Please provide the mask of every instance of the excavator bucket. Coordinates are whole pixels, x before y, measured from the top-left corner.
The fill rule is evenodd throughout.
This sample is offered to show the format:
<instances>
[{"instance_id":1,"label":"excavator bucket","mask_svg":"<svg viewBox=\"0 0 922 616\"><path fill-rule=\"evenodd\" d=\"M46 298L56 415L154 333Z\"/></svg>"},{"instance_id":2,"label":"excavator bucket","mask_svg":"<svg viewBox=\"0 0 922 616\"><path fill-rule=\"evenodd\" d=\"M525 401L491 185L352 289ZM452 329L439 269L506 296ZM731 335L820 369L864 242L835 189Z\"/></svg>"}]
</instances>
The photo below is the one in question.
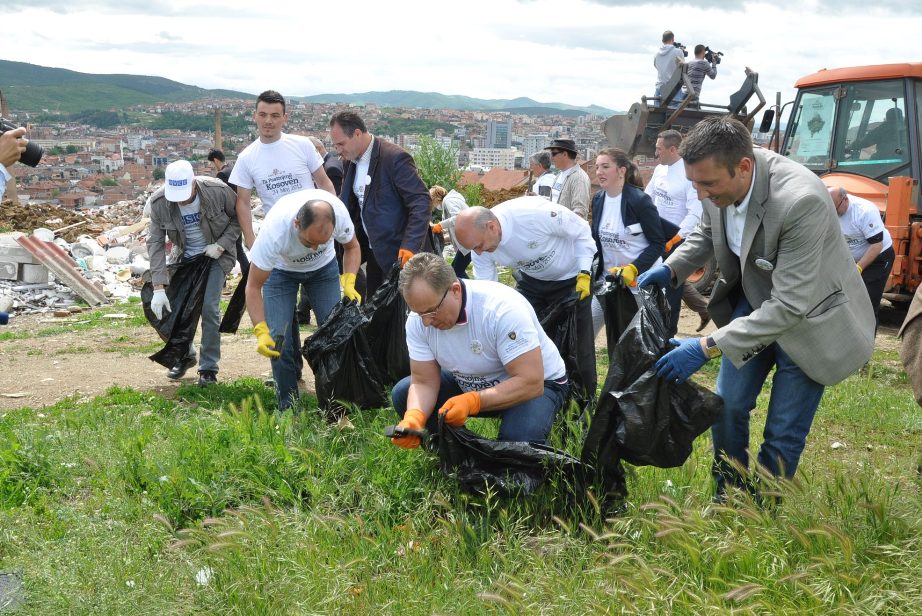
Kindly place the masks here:
<instances>
[{"instance_id":1,"label":"excavator bucket","mask_svg":"<svg viewBox=\"0 0 922 616\"><path fill-rule=\"evenodd\" d=\"M691 85L686 73L686 65L682 66L662 88L663 95L659 97L642 97L640 102L632 105L627 113L614 115L602 122L602 130L608 141L609 146L624 150L631 157L640 155L650 157L654 155L657 135L664 130L674 129L684 134L692 127L705 118L715 116L733 115L751 129L755 115L765 106L765 99L758 86L758 73L746 68L746 76L740 89L731 96L729 105L719 105L700 103L694 94L679 102L673 101L683 85L691 92ZM753 96L757 96L759 103L750 113L745 106Z\"/></svg>"}]
</instances>

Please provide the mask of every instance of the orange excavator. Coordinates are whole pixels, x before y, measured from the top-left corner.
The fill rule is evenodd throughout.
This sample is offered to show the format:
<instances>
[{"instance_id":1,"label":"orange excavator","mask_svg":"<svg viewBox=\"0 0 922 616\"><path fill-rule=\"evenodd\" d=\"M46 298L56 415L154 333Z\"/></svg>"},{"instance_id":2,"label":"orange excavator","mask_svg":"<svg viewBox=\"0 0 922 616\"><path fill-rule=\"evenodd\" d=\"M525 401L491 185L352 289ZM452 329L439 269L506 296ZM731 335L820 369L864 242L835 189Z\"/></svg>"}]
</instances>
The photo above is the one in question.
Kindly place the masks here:
<instances>
[{"instance_id":1,"label":"orange excavator","mask_svg":"<svg viewBox=\"0 0 922 616\"><path fill-rule=\"evenodd\" d=\"M919 181L922 176L922 153L920 149L920 120L922 113L922 66L922 62L878 65L821 70L801 78L795 84L798 90L786 127L779 151L817 173L828 186L841 186L851 193L876 203L892 238L896 257L883 297L897 304L908 303L922 280L922 218L920 211Z\"/></svg>"},{"instance_id":2,"label":"orange excavator","mask_svg":"<svg viewBox=\"0 0 922 616\"><path fill-rule=\"evenodd\" d=\"M922 146L919 139L922 122L922 62L827 69L800 78L795 85L798 91L782 134L781 112L791 103L782 106L779 99L774 108L766 112L758 132L775 133L770 146L815 172L829 186L841 186L851 193L875 202L893 239L896 257L883 297L897 304L908 303L922 280L922 220L919 181L922 177ZM747 69L744 84L731 98L730 105L708 105L692 99L679 105L671 101L688 77L677 70L662 99L644 98L626 113L614 115L601 125L610 145L624 149L631 155L651 155L657 132L670 128L684 132L706 116L730 113L752 128L754 116L766 103L758 88L758 74ZM713 263L698 273L696 286L704 292L717 274ZM749 112L745 106L756 95L759 103Z\"/></svg>"}]
</instances>

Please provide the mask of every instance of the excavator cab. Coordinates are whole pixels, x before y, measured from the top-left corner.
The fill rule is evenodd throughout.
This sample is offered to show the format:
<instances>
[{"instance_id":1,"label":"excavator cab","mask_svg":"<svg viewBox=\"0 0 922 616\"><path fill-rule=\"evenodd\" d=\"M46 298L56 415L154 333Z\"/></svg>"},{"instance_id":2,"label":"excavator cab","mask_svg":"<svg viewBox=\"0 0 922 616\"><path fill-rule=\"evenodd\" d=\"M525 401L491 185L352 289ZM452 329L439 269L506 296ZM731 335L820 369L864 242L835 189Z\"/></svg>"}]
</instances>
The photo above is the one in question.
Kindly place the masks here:
<instances>
[{"instance_id":1,"label":"excavator cab","mask_svg":"<svg viewBox=\"0 0 922 616\"><path fill-rule=\"evenodd\" d=\"M787 125L780 152L815 172L829 186L842 186L851 193L874 202L880 210L886 227L893 239L896 258L883 297L897 303L907 303L922 280L922 212L918 186L922 173L919 125L922 112L922 63L903 63L822 70L799 79L795 85L798 91Z\"/></svg>"}]
</instances>

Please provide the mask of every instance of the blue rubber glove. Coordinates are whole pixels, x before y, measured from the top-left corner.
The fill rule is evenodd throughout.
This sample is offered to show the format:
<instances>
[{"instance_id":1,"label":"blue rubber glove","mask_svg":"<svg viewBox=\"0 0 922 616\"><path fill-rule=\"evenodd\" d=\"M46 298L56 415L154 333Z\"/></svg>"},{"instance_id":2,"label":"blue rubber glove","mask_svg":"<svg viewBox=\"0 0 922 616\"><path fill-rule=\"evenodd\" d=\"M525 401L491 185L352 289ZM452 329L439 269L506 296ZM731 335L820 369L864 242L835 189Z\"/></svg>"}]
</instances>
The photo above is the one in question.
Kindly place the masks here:
<instances>
[{"instance_id":1,"label":"blue rubber glove","mask_svg":"<svg viewBox=\"0 0 922 616\"><path fill-rule=\"evenodd\" d=\"M672 270L667 266L662 264L649 269L637 278L637 285L640 287L645 287L653 285L657 285L662 288L667 288L671 285L672 277Z\"/></svg>"},{"instance_id":2,"label":"blue rubber glove","mask_svg":"<svg viewBox=\"0 0 922 616\"><path fill-rule=\"evenodd\" d=\"M701 347L700 338L676 339L672 338L669 342L677 347L660 358L655 365L658 376L671 383L682 383L701 368L707 362L708 358Z\"/></svg>"}]
</instances>

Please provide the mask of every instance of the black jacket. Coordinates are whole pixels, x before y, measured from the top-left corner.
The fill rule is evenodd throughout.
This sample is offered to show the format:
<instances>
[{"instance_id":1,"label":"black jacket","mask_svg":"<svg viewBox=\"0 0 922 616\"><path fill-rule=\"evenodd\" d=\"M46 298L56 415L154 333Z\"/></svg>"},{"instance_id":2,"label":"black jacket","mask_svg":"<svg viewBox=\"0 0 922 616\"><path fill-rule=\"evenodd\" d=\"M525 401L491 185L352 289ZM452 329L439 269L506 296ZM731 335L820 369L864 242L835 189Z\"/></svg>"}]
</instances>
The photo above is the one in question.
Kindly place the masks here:
<instances>
[{"instance_id":1,"label":"black jacket","mask_svg":"<svg viewBox=\"0 0 922 616\"><path fill-rule=\"evenodd\" d=\"M621 213L624 226L630 226L639 222L643 233L649 244L633 263L640 273L648 270L663 253L666 239L660 216L649 195L633 185L626 184L622 190ZM599 233L599 227L606 193L603 189L593 196L591 207L592 213L592 235L596 243L599 259L595 278L602 278L607 269L619 264L603 264L602 251Z\"/></svg>"}]
</instances>

